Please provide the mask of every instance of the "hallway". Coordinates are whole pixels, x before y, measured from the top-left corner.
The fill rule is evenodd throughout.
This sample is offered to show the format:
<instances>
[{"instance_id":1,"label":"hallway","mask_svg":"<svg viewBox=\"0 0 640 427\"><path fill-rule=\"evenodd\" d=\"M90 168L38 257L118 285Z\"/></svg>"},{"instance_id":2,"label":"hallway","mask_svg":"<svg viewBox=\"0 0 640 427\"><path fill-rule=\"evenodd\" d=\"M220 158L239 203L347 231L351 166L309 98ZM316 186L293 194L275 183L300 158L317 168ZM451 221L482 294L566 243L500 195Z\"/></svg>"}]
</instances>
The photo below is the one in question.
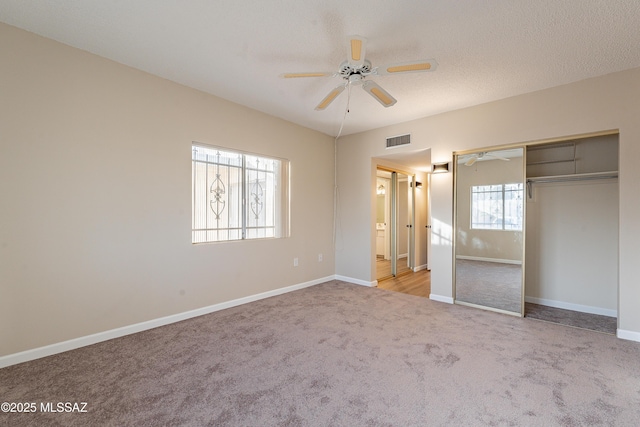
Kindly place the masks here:
<instances>
[{"instance_id":1,"label":"hallway","mask_svg":"<svg viewBox=\"0 0 640 427\"><path fill-rule=\"evenodd\" d=\"M378 282L377 288L428 298L430 294L430 270L425 269L417 272L410 272L397 277L393 277Z\"/></svg>"}]
</instances>

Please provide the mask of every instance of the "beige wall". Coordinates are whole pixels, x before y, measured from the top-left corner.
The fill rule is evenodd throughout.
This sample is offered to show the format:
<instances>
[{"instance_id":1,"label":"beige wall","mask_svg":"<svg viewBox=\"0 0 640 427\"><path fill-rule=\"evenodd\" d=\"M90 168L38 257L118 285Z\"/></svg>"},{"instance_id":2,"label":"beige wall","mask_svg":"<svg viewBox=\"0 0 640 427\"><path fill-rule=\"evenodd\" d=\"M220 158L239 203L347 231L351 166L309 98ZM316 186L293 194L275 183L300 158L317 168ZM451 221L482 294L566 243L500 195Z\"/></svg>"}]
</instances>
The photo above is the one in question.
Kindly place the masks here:
<instances>
[{"instance_id":1,"label":"beige wall","mask_svg":"<svg viewBox=\"0 0 640 427\"><path fill-rule=\"evenodd\" d=\"M615 315L617 309L618 259L618 183L616 179L588 181L533 184L533 198L527 200L526 275L525 297L536 298L530 302L545 300L554 305L569 304L584 306L581 310L596 309L597 314Z\"/></svg>"},{"instance_id":2,"label":"beige wall","mask_svg":"<svg viewBox=\"0 0 640 427\"><path fill-rule=\"evenodd\" d=\"M333 275L335 271L332 235L334 160L333 138L0 23L0 269L0 356L117 328ZM286 239L191 245L191 141L220 145L291 160L291 237ZM293 257L299 257L299 267L293 268ZM325 255L318 263L318 253Z\"/></svg>"},{"instance_id":3,"label":"beige wall","mask_svg":"<svg viewBox=\"0 0 640 427\"><path fill-rule=\"evenodd\" d=\"M396 150L430 148L433 162L451 161L453 151L495 146L616 129L620 130L619 229L619 336L640 340L640 288L638 284L636 268L638 257L637 243L640 239L640 198L637 188L640 177L640 119L640 69L634 69L541 91L341 138L338 147L338 184L340 196L339 221L342 225L341 246L336 248L336 273L363 280L371 280L371 259L368 247L371 243L371 202L365 198L371 193L366 191L371 185L370 158L383 155L386 136L412 133L412 147L403 147ZM431 197L432 227L430 265L432 271L431 282L433 298L447 300L452 299L452 252L451 239L453 180L450 173L433 175L431 181Z\"/></svg>"}]
</instances>

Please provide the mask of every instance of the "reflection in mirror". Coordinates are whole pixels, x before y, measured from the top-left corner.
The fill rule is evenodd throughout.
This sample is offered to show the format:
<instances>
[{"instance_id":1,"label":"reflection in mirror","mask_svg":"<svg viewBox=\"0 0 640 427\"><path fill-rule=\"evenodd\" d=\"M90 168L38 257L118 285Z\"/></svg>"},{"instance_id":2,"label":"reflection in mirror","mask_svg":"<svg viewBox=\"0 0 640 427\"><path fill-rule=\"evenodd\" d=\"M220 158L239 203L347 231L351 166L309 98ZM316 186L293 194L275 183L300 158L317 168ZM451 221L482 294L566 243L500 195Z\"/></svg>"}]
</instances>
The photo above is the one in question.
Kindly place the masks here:
<instances>
[{"instance_id":1,"label":"reflection in mirror","mask_svg":"<svg viewBox=\"0 0 640 427\"><path fill-rule=\"evenodd\" d=\"M378 170L376 182L376 279L381 280L392 276L391 260L391 173L386 171Z\"/></svg>"},{"instance_id":2,"label":"reflection in mirror","mask_svg":"<svg viewBox=\"0 0 640 427\"><path fill-rule=\"evenodd\" d=\"M468 304L521 315L523 310L523 271L524 173L523 148L485 151L456 156L455 289L456 303Z\"/></svg>"},{"instance_id":3,"label":"reflection in mirror","mask_svg":"<svg viewBox=\"0 0 640 427\"><path fill-rule=\"evenodd\" d=\"M413 252L413 202L412 183L413 177L404 173L378 169L376 180L376 277L378 281L412 272Z\"/></svg>"},{"instance_id":4,"label":"reflection in mirror","mask_svg":"<svg viewBox=\"0 0 640 427\"><path fill-rule=\"evenodd\" d=\"M412 208L411 185L411 177L398 171L397 176L397 217L396 219L397 223L396 246L397 250L395 275L397 276L411 272L411 244Z\"/></svg>"}]
</instances>

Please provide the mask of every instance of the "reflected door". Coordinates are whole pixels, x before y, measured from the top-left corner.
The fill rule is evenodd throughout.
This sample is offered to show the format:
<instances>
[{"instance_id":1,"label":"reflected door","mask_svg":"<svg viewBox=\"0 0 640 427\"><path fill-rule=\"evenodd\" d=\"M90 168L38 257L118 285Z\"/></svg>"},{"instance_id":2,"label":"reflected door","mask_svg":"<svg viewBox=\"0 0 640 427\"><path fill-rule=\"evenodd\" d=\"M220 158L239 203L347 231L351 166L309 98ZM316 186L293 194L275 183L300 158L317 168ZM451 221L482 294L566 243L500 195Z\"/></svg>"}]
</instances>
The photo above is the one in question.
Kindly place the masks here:
<instances>
[{"instance_id":1,"label":"reflected door","mask_svg":"<svg viewBox=\"0 0 640 427\"><path fill-rule=\"evenodd\" d=\"M413 267L412 265L413 253L412 247L413 235L413 208L412 177L402 173L396 173L396 183L395 187L397 191L395 198L397 202L395 224L397 224L397 231L393 237L395 242L395 261L394 276L405 274L411 272Z\"/></svg>"},{"instance_id":2,"label":"reflected door","mask_svg":"<svg viewBox=\"0 0 640 427\"><path fill-rule=\"evenodd\" d=\"M376 230L376 279L379 280L404 274L413 271L415 238L413 224L415 215L413 202L414 198L413 177L404 173L379 169L377 173Z\"/></svg>"},{"instance_id":3,"label":"reflected door","mask_svg":"<svg viewBox=\"0 0 640 427\"><path fill-rule=\"evenodd\" d=\"M462 153L455 155L455 299L456 303L470 305L521 316L524 308L524 283L523 279L524 259L524 194L525 180L523 148Z\"/></svg>"}]
</instances>

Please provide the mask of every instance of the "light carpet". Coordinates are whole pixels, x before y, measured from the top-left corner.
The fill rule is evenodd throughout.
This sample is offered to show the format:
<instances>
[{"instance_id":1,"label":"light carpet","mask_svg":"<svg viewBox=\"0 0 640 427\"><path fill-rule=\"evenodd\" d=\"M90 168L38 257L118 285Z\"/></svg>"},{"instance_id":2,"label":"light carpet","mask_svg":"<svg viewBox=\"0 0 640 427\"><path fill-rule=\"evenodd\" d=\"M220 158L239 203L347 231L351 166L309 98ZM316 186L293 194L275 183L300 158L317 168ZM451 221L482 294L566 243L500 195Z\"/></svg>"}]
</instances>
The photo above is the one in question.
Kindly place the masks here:
<instances>
[{"instance_id":1,"label":"light carpet","mask_svg":"<svg viewBox=\"0 0 640 427\"><path fill-rule=\"evenodd\" d=\"M522 293L522 267L518 265L502 263L471 260L456 259L456 300L517 313L521 313Z\"/></svg>"},{"instance_id":2,"label":"light carpet","mask_svg":"<svg viewBox=\"0 0 640 427\"><path fill-rule=\"evenodd\" d=\"M621 340L610 335L529 320L377 289L332 281L305 289L0 370L0 402L87 402L87 413L0 413L0 424L20 426L68 425L158 426L162 425L225 426L470 426L493 425L567 426L596 425L638 426L640 418L640 343Z\"/></svg>"}]
</instances>

